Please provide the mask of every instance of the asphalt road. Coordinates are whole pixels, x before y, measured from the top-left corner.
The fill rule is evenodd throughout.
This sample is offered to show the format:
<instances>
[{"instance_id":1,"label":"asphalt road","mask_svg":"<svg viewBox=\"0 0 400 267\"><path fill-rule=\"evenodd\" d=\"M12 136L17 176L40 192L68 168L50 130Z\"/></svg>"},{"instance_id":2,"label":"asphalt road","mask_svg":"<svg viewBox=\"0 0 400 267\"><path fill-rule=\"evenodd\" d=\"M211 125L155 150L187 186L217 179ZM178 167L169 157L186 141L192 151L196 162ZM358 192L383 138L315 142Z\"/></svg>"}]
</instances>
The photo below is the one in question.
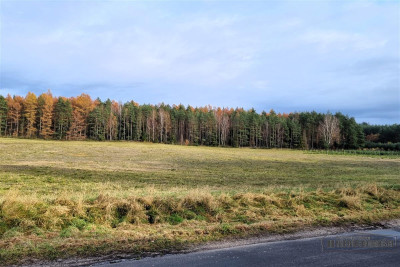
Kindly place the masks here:
<instances>
[{"instance_id":1,"label":"asphalt road","mask_svg":"<svg viewBox=\"0 0 400 267\"><path fill-rule=\"evenodd\" d=\"M182 254L168 255L138 260L127 260L114 263L104 263L96 266L118 267L139 266L204 266L208 267L219 266L304 266L400 266L400 229L391 229L389 230L380 230L364 231L321 237L263 243L250 245Z\"/></svg>"}]
</instances>

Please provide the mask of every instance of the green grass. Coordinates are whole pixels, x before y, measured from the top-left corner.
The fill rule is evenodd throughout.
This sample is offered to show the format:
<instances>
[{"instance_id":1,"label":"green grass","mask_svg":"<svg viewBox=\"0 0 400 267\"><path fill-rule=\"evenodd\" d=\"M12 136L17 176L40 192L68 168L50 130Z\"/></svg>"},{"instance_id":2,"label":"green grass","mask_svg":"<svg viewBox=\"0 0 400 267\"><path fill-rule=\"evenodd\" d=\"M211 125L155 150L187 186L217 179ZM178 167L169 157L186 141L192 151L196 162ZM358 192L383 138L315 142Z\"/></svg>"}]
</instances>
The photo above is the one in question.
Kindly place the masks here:
<instances>
[{"instance_id":1,"label":"green grass","mask_svg":"<svg viewBox=\"0 0 400 267\"><path fill-rule=\"evenodd\" d=\"M183 187L191 189L207 187L210 192L231 192L262 191L267 187L273 187L290 189L301 187L307 190L321 188L328 189L370 183L386 186L399 185L400 158L394 159L379 159L368 157L335 156L319 154L306 154L301 151L287 150L279 150L194 147L145 143L117 142L66 142L11 139L0 139L0 174L2 178L0 193L15 187L24 192L31 192L51 195L61 192L68 191L98 194L98 189L103 187L117 194L153 187L166 193Z\"/></svg>"},{"instance_id":2,"label":"green grass","mask_svg":"<svg viewBox=\"0 0 400 267\"><path fill-rule=\"evenodd\" d=\"M50 258L101 255L117 251L135 253L183 248L188 244L218 239L228 236L239 236L269 232L283 232L300 229L306 226L341 224L352 222L372 223L384 219L400 217L400 157L388 157L318 154L292 150L196 147L130 142L69 142L0 138L0 262L9 263L21 262L29 258Z\"/></svg>"},{"instance_id":3,"label":"green grass","mask_svg":"<svg viewBox=\"0 0 400 267\"><path fill-rule=\"evenodd\" d=\"M381 157L397 158L400 157L400 151L388 151L382 150L367 149L363 150L313 150L305 151L305 153L314 154L327 154L336 155L334 154L343 155L363 155Z\"/></svg>"}]
</instances>

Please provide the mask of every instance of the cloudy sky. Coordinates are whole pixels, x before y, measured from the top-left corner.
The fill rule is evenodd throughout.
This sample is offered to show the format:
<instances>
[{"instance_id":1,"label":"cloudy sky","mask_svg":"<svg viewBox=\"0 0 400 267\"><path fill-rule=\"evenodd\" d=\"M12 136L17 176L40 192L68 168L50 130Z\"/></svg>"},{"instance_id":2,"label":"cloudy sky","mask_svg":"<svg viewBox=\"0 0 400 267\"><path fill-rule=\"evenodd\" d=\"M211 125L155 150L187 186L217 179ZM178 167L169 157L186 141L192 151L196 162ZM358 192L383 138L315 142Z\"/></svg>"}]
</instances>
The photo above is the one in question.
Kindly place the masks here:
<instances>
[{"instance_id":1,"label":"cloudy sky","mask_svg":"<svg viewBox=\"0 0 400 267\"><path fill-rule=\"evenodd\" d=\"M0 60L0 95L15 94L24 95L29 91L39 94L49 89L57 96L75 96L83 92L102 99L110 98L119 101L135 100L140 103L156 103L203 105L254 108L258 111L274 109L278 112L303 111L340 111L355 117L357 121L383 124L400 122L400 5L398 1L287 1L53 1L26 1L1 0Z\"/></svg>"}]
</instances>

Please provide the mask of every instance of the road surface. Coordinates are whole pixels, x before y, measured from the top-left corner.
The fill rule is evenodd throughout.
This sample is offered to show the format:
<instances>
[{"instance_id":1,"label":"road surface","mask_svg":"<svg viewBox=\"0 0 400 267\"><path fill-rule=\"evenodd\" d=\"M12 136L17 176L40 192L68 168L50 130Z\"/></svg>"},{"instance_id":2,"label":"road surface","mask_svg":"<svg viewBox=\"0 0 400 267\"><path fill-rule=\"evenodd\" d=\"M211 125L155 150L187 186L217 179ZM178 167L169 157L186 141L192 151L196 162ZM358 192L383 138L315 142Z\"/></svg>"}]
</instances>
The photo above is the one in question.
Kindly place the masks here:
<instances>
[{"instance_id":1,"label":"road surface","mask_svg":"<svg viewBox=\"0 0 400 267\"><path fill-rule=\"evenodd\" d=\"M387 229L381 230L363 231L320 237L272 242L249 245L220 249L202 251L184 254L177 254L146 258L138 260L128 260L112 263L104 263L93 265L100 267L157 266L204 266L208 267L221 266L318 266L400 266L400 229Z\"/></svg>"}]
</instances>

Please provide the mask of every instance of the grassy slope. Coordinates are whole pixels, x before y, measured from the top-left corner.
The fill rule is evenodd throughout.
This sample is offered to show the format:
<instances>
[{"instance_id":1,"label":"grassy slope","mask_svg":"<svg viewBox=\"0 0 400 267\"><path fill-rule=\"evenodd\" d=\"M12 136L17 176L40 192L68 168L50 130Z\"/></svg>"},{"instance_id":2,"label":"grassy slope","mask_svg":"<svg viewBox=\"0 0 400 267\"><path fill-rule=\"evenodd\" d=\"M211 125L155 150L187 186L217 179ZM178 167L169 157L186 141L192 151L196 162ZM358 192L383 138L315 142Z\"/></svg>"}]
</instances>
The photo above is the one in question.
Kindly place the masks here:
<instances>
[{"instance_id":1,"label":"grassy slope","mask_svg":"<svg viewBox=\"0 0 400 267\"><path fill-rule=\"evenodd\" d=\"M269 231L278 232L295 229L308 225L334 224L355 221L371 222L390 217L400 217L400 158L386 158L340 155L307 154L300 151L196 147L124 142L67 142L9 139L0 139L0 261L9 262L26 257L57 257L69 255L92 255L109 251L142 252L174 247L178 248L187 243L215 239L229 235L240 235Z\"/></svg>"}]
</instances>

